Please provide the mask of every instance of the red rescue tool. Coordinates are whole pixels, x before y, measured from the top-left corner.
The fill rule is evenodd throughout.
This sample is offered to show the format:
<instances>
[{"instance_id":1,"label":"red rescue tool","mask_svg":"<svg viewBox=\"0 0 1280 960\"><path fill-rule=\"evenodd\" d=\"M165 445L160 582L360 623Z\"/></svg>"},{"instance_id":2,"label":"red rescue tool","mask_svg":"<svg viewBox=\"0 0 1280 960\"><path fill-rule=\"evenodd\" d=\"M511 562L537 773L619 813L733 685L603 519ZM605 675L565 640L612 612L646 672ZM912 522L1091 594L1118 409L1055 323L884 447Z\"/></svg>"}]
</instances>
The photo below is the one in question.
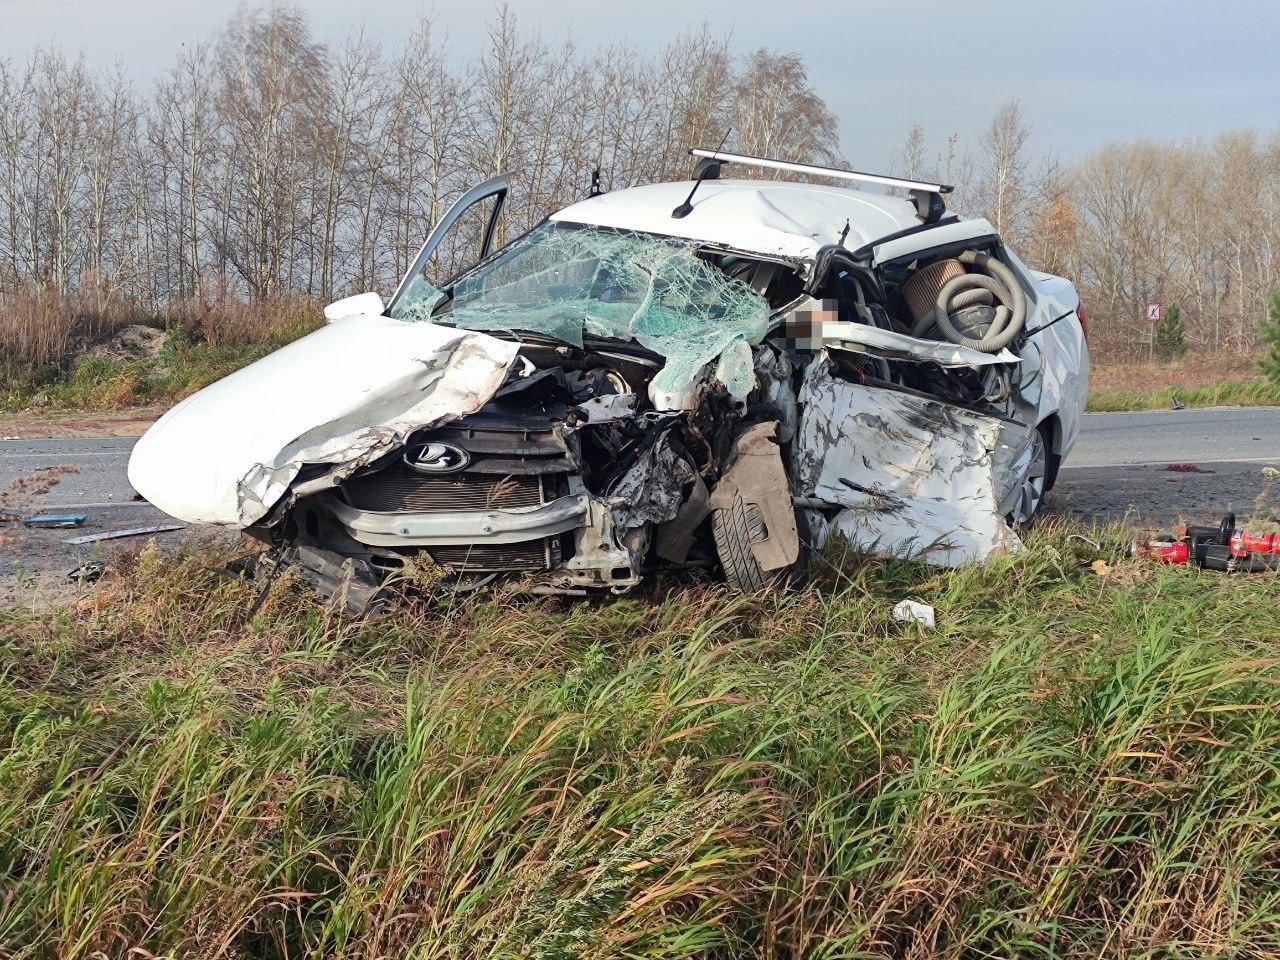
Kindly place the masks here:
<instances>
[{"instance_id":1,"label":"red rescue tool","mask_svg":"<svg viewBox=\"0 0 1280 960\"><path fill-rule=\"evenodd\" d=\"M1177 565L1193 563L1201 568L1231 572L1260 572L1280 569L1280 534L1256 532L1237 528L1235 514L1226 514L1218 526L1180 525L1172 533L1134 542L1131 553L1156 562Z\"/></svg>"}]
</instances>

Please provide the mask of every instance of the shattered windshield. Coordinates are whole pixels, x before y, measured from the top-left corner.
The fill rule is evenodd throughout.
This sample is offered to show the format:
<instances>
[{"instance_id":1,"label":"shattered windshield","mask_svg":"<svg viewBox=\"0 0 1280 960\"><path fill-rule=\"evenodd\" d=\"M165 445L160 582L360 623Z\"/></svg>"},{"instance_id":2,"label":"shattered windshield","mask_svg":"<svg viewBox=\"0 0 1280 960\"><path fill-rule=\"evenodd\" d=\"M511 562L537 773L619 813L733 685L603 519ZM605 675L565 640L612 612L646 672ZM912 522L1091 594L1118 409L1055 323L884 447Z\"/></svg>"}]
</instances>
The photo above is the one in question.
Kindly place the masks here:
<instances>
[{"instance_id":1,"label":"shattered windshield","mask_svg":"<svg viewBox=\"0 0 1280 960\"><path fill-rule=\"evenodd\" d=\"M580 347L584 336L635 341L668 359L657 386L673 390L687 384L703 365L729 351L731 357L751 356L745 345L761 342L768 328L769 306L763 297L698 255L696 242L609 229L547 223L521 238L494 259L454 283L451 301L429 284L410 284L391 314L400 320L433 320L475 330L537 333Z\"/></svg>"}]
</instances>

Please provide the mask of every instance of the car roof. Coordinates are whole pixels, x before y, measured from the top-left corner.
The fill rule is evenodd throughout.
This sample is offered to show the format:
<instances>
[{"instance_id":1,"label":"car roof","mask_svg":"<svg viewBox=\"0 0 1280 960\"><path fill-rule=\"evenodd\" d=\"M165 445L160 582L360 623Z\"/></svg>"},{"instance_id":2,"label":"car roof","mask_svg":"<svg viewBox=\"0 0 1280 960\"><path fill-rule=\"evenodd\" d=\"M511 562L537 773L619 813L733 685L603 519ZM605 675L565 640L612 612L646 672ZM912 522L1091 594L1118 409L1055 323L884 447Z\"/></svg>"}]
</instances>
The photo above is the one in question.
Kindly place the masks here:
<instances>
[{"instance_id":1,"label":"car roof","mask_svg":"<svg viewBox=\"0 0 1280 960\"><path fill-rule=\"evenodd\" d=\"M901 231L922 226L912 201L884 194L809 183L769 180L704 180L693 195L692 210L685 218L672 218L672 210L684 202L695 181L660 183L613 191L576 203L550 216L552 221L600 226L678 237L762 255L810 262L821 247L838 242L848 223L844 246L852 250Z\"/></svg>"}]
</instances>

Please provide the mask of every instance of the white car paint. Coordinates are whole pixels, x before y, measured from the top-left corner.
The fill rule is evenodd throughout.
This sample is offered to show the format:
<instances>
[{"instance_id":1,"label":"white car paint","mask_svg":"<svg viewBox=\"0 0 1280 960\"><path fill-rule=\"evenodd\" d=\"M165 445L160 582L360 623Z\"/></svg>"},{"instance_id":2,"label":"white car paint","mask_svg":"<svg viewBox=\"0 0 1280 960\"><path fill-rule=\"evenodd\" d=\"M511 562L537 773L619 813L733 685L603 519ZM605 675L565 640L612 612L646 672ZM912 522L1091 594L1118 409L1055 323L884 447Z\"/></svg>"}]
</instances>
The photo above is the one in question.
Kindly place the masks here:
<instances>
[{"instance_id":1,"label":"white car paint","mask_svg":"<svg viewBox=\"0 0 1280 960\"><path fill-rule=\"evenodd\" d=\"M838 242L847 224L850 230L844 242L850 250L895 232L920 225L912 202L883 194L803 183L756 180L706 180L695 191L689 216L673 219L672 210L684 201L693 186L692 181L641 186L595 196L552 214L550 220L616 228L683 238L767 256L810 262L822 246Z\"/></svg>"},{"instance_id":2,"label":"white car paint","mask_svg":"<svg viewBox=\"0 0 1280 960\"><path fill-rule=\"evenodd\" d=\"M873 262L879 264L917 253L924 249L957 242L963 242L997 235L995 228L985 218L966 218L947 223L940 223L934 227L881 243L872 246Z\"/></svg>"},{"instance_id":3,"label":"white car paint","mask_svg":"<svg viewBox=\"0 0 1280 960\"><path fill-rule=\"evenodd\" d=\"M358 316L337 320L191 396L166 413L137 443L129 460L128 480L148 501L170 515L189 522L245 527L262 518L286 493L304 464L341 464L348 472L401 444L412 430L445 422L478 410L501 385L516 356L516 345L490 336L427 323L408 323L380 316Z\"/></svg>"},{"instance_id":4,"label":"white car paint","mask_svg":"<svg viewBox=\"0 0 1280 960\"><path fill-rule=\"evenodd\" d=\"M509 376L517 345L494 337L426 322L403 322L376 313L377 294L364 294L333 304L326 314L331 324L190 397L163 417L136 445L129 467L129 479L142 495L169 514L187 521L243 527L259 521L287 494L304 464L331 467L306 483L309 493L329 485L404 443L409 433L479 411ZM694 186L691 181L638 187L590 198L553 214L551 220L674 236L794 263L807 272L818 250L841 239L851 251L907 229L914 232L874 247L877 262L906 257L939 245L994 234L985 219L949 221L924 230L910 201L885 195L803 182L710 180L699 185L688 217L670 216ZM834 500L850 510L840 528L865 546L886 535L897 551L908 541L907 529L966 531L962 552L947 552L943 562L982 557L1006 545L1000 506L978 496L980 481L996 487L999 472L1022 454L981 424L965 421L966 428L908 466L897 462L911 451L872 439L875 457L891 461L874 469L852 449L838 451L810 436L810 450L825 449L832 459L814 496L841 492L836 475L898 477L897 495L906 496L923 476L957 470L956 502L982 516L965 520L932 495L876 532L867 526L866 493L857 504ZM1054 452L1065 457L1076 437L1087 394L1088 360L1073 287L1065 280L1028 270L1012 253L1008 258L1034 291L1026 329L1032 334L1019 349L1024 398L1034 404L1036 423L1055 418ZM828 429L842 434L841 417L854 410L908 424L912 416L895 397L869 401L861 394L817 402L814 417L825 411ZM932 360L962 357L963 348L855 330L848 346L871 353L897 351ZM984 461L983 476L959 469L965 456ZM478 193L506 191L506 180L498 177ZM424 247L427 253L443 232L435 230Z\"/></svg>"}]
</instances>

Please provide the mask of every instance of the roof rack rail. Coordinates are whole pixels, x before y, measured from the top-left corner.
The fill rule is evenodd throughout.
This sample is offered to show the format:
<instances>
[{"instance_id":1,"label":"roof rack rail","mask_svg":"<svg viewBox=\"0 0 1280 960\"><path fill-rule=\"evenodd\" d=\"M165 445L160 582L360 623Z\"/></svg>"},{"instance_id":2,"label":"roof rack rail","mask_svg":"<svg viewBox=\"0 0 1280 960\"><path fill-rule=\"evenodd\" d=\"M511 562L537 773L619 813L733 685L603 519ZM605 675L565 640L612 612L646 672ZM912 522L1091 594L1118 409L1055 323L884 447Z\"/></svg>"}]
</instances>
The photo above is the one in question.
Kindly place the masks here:
<instances>
[{"instance_id":1,"label":"roof rack rail","mask_svg":"<svg viewBox=\"0 0 1280 960\"><path fill-rule=\"evenodd\" d=\"M954 185L920 181L884 175L859 172L818 165L792 162L697 148L692 148L689 153L693 156L723 163L738 163L749 166L822 176L938 194L953 193Z\"/></svg>"},{"instance_id":2,"label":"roof rack rail","mask_svg":"<svg viewBox=\"0 0 1280 960\"><path fill-rule=\"evenodd\" d=\"M926 224L936 223L947 210L942 196L955 190L953 185L920 181L884 175L865 173L818 165L793 162L694 148L689 153L701 159L699 170L706 164L713 165L716 169L695 175L699 182L704 174L714 179L718 174L718 165L724 163L740 163L744 165L833 178L907 189L916 208L918 218Z\"/></svg>"}]
</instances>

